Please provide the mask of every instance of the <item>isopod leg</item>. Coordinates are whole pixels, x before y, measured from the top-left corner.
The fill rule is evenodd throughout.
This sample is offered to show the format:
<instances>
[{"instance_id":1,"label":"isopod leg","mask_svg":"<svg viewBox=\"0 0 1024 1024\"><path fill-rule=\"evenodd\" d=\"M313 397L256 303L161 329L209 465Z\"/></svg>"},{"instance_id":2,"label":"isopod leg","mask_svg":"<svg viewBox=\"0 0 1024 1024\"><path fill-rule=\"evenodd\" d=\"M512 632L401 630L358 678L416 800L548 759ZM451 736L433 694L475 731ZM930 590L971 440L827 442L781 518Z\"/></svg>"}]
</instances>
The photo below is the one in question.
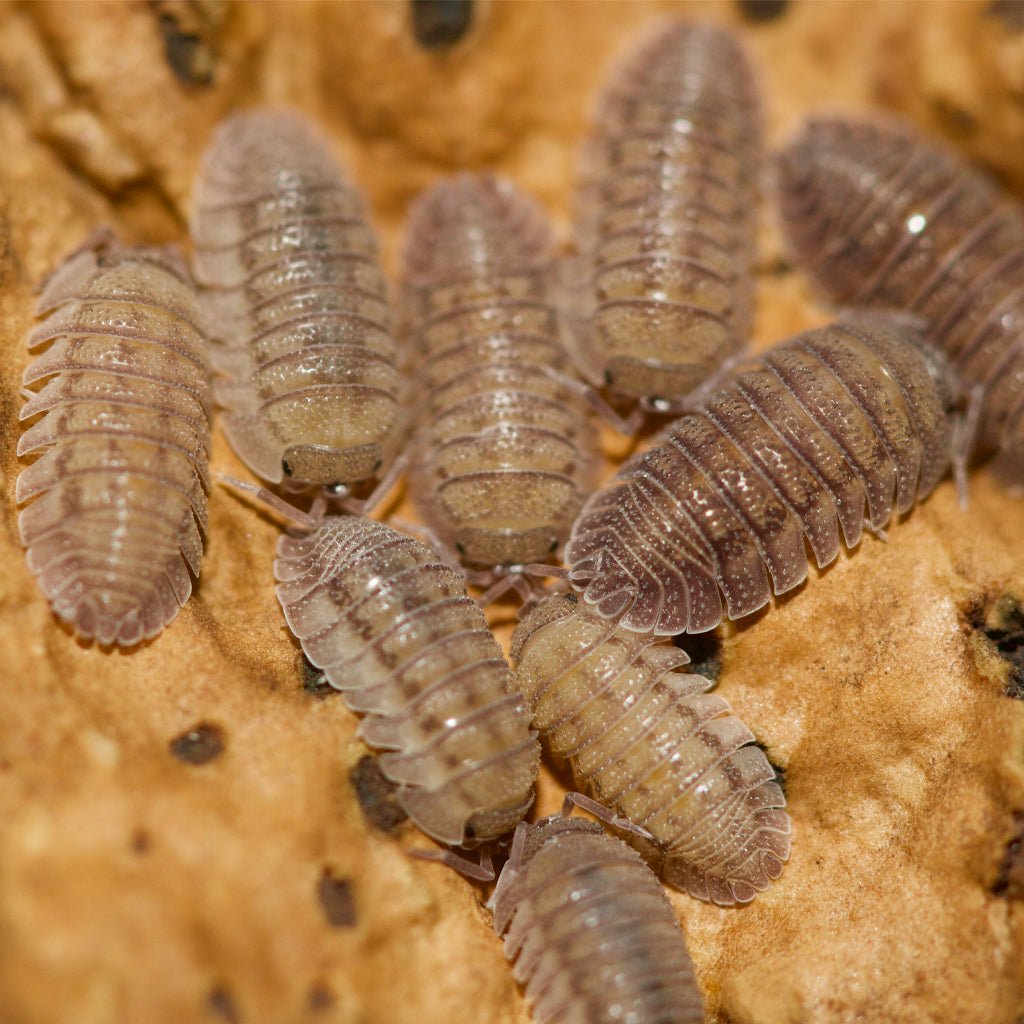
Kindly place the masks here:
<instances>
[{"instance_id":1,"label":"isopod leg","mask_svg":"<svg viewBox=\"0 0 1024 1024\"><path fill-rule=\"evenodd\" d=\"M633 823L627 819L617 815L608 807L579 792L567 793L560 812L562 817L570 817L574 806L582 809L592 814L600 820L614 829L634 834L648 841L658 845L656 838L646 829Z\"/></svg>"},{"instance_id":2,"label":"isopod leg","mask_svg":"<svg viewBox=\"0 0 1024 1024\"><path fill-rule=\"evenodd\" d=\"M479 864L448 849L440 850L413 849L408 851L408 855L417 859L440 862L452 868L464 876L473 880L483 882L494 881L495 875L490 851L485 849L481 850Z\"/></svg>"},{"instance_id":3,"label":"isopod leg","mask_svg":"<svg viewBox=\"0 0 1024 1024\"><path fill-rule=\"evenodd\" d=\"M328 491L325 495L328 499L334 498L342 510L349 514L366 516L376 509L388 495L407 468L409 458L408 454L404 453L397 457L384 475L378 482L370 494L364 499L356 499L346 495L334 495Z\"/></svg>"},{"instance_id":4,"label":"isopod leg","mask_svg":"<svg viewBox=\"0 0 1024 1024\"><path fill-rule=\"evenodd\" d=\"M972 452L975 446L984 403L985 389L983 385L976 385L968 391L966 407L963 413L956 417L952 442L952 464L960 508L966 512L968 506L968 491L967 466Z\"/></svg>"}]
</instances>

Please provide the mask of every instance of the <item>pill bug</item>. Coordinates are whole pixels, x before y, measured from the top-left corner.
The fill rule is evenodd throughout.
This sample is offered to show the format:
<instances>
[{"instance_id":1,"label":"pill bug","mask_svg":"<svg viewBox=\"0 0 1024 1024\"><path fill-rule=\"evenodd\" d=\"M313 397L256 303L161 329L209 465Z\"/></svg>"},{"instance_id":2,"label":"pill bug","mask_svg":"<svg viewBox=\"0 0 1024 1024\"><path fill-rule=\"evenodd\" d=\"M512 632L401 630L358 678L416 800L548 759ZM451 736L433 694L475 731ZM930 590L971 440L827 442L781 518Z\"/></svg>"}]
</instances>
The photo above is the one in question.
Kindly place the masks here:
<instances>
[{"instance_id":1,"label":"pill bug","mask_svg":"<svg viewBox=\"0 0 1024 1024\"><path fill-rule=\"evenodd\" d=\"M216 330L214 365L223 378L214 384L227 438L240 458L263 479L277 484L287 477L293 489L318 484L343 494L351 484L380 474L394 457L400 428L398 381L386 284L377 260L376 242L361 197L342 175L323 140L298 116L287 111L257 110L231 116L217 129L206 153L196 187L191 225L196 279L208 289L204 296Z\"/></svg>"},{"instance_id":2,"label":"pill bug","mask_svg":"<svg viewBox=\"0 0 1024 1024\"><path fill-rule=\"evenodd\" d=\"M428 547L384 524L360 517L324 517L307 536L279 538L274 566L278 597L288 624L307 657L343 695L351 710L366 714L358 733L368 744L386 751L378 760L385 777L400 785L396 795L400 806L423 831L444 844L467 845L493 839L514 828L531 805L540 747L529 727L529 711L512 686L510 669L477 604L467 596L464 580Z\"/></svg>"},{"instance_id":3,"label":"pill bug","mask_svg":"<svg viewBox=\"0 0 1024 1024\"><path fill-rule=\"evenodd\" d=\"M928 335L943 347L966 387L979 389L981 414L977 438L979 454L1001 450L994 467L1008 481L1024 488L1024 289L1020 286L1024 259L1024 210L988 177L945 148L921 138L909 125L886 121L871 123L829 119L811 121L778 159L778 179L784 226L794 254L832 298L845 305L904 308L928 322Z\"/></svg>"},{"instance_id":4,"label":"pill bug","mask_svg":"<svg viewBox=\"0 0 1024 1024\"><path fill-rule=\"evenodd\" d=\"M517 826L510 857L502 871L490 903L496 932L503 937L506 957L517 960L514 969L539 1024L618 1021L641 1024L703 1024L703 1003L682 932L659 882L637 853L588 820L551 816L533 824L523 823Z\"/></svg>"},{"instance_id":5,"label":"pill bug","mask_svg":"<svg viewBox=\"0 0 1024 1024\"><path fill-rule=\"evenodd\" d=\"M577 259L573 273L578 343L584 367L599 367L591 382L657 410L669 411L746 344L753 303L752 264L756 239L756 212L761 154L760 119L753 72L740 43L731 33L711 25L663 21L647 32L614 72L600 103L597 127L584 152L576 235Z\"/></svg>"},{"instance_id":6,"label":"pill bug","mask_svg":"<svg viewBox=\"0 0 1024 1024\"><path fill-rule=\"evenodd\" d=\"M419 427L411 461L411 492L423 518L444 544L457 550L465 564L487 567L516 565L548 559L563 542L590 486L596 460L596 431L579 385L567 378L568 358L560 336L552 285L552 236L542 208L508 181L488 175L463 174L438 184L420 197L411 211L404 257L405 315L418 352Z\"/></svg>"},{"instance_id":7,"label":"pill bug","mask_svg":"<svg viewBox=\"0 0 1024 1024\"><path fill-rule=\"evenodd\" d=\"M676 671L689 660L685 653L663 639L622 629L570 595L558 594L544 599L522 620L513 636L511 655L515 685L533 709L533 723L555 756L567 759L577 778L600 803L647 830L657 842L656 860L667 882L697 897L723 906L748 902L780 875L790 852L790 822L775 773L749 729L733 714L723 697L706 692L712 683L702 676Z\"/></svg>"},{"instance_id":8,"label":"pill bug","mask_svg":"<svg viewBox=\"0 0 1024 1024\"><path fill-rule=\"evenodd\" d=\"M99 232L66 259L44 286L35 312L44 317L28 337L29 350L48 346L25 370L23 382L28 391L19 419L34 421L20 437L17 454L38 456L17 478L16 501L29 504L19 514L19 529L29 565L58 617L71 625L80 637L127 647L159 634L187 601L200 568L206 519L207 462L210 444L210 372L207 344L195 290L177 250L124 246L107 232Z\"/></svg>"},{"instance_id":9,"label":"pill bug","mask_svg":"<svg viewBox=\"0 0 1024 1024\"><path fill-rule=\"evenodd\" d=\"M731 620L751 613L805 580L808 571L805 538L820 567L830 563L840 551L840 533L850 549L859 543L864 522L876 531L930 493L950 461L954 388L946 360L904 322L869 313L796 336L738 370L696 410L673 423L659 445L627 462L611 482L586 502L565 551L570 579L603 617L616 618L628 629L665 635L713 629L721 620L724 606Z\"/></svg>"}]
</instances>

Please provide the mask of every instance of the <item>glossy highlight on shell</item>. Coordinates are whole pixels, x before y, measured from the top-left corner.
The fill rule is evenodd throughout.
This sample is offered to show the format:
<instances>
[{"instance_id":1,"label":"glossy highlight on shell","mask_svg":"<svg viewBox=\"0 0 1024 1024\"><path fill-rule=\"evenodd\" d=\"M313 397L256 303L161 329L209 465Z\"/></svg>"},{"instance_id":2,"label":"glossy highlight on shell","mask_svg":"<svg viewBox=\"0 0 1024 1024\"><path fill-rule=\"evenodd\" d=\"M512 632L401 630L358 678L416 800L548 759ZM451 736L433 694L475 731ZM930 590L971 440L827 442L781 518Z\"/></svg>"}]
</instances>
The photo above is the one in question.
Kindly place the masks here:
<instances>
[{"instance_id":1,"label":"glossy highlight on shell","mask_svg":"<svg viewBox=\"0 0 1024 1024\"><path fill-rule=\"evenodd\" d=\"M532 804L540 747L529 727L529 712L521 696L513 691L510 669L477 604L467 596L463 578L423 544L379 522L358 517L328 517L307 537L281 537L274 566L277 594L289 626L310 662L322 671L351 709L365 715L358 734L370 745L384 750L378 761L385 776L399 785L397 801L423 831L444 844L463 845L494 839L515 827Z\"/></svg>"},{"instance_id":2,"label":"glossy highlight on shell","mask_svg":"<svg viewBox=\"0 0 1024 1024\"><path fill-rule=\"evenodd\" d=\"M707 692L712 683L702 676L677 671L690 660L683 651L656 637L626 630L603 618L571 595L554 595L541 602L518 626L511 645L515 685L533 708L533 723L552 753L569 761L576 779L601 803L651 833L657 843L656 857L666 881L695 897L725 906L748 902L781 874L790 851L790 821L775 773L749 729L731 711L723 697Z\"/></svg>"},{"instance_id":3,"label":"glossy highlight on shell","mask_svg":"<svg viewBox=\"0 0 1024 1024\"><path fill-rule=\"evenodd\" d=\"M206 528L211 396L207 341L194 288L177 250L125 246L102 231L69 256L45 284L36 309L43 318L28 337L29 349L46 348L26 369L22 383L34 392L21 409L20 420L32 421L19 440L18 456L37 456L18 478L19 530L29 564L56 613L83 638L127 647L159 634L189 598L202 560L202 533Z\"/></svg>"},{"instance_id":4,"label":"glossy highlight on shell","mask_svg":"<svg viewBox=\"0 0 1024 1024\"><path fill-rule=\"evenodd\" d=\"M667 635L712 630L726 613L731 620L751 613L800 584L808 574L805 540L820 568L838 556L841 540L851 549L859 543L865 523L875 531L928 495L947 470L951 457L953 387L947 363L905 321L866 313L796 336L740 368L696 410L673 422L659 445L629 461L584 507L565 551L570 579L601 616L617 619L626 629Z\"/></svg>"},{"instance_id":5,"label":"glossy highlight on shell","mask_svg":"<svg viewBox=\"0 0 1024 1024\"><path fill-rule=\"evenodd\" d=\"M491 900L495 931L504 938L505 956L515 961L514 976L523 986L537 1024L559 1024L615 1021L649 1024L703 1024L703 1004L682 931L658 881L637 853L589 820L555 817L517 827L509 862L504 867Z\"/></svg>"},{"instance_id":6,"label":"glossy highlight on shell","mask_svg":"<svg viewBox=\"0 0 1024 1024\"><path fill-rule=\"evenodd\" d=\"M928 336L945 350L966 388L980 388L981 412L977 441L981 454L998 453L995 467L1007 482L1024 489L1024 225L1024 208L999 188L994 181L943 146L926 140L907 124L890 121L862 122L812 119L779 158L778 175L783 222L795 256L837 304L904 309L927 322Z\"/></svg>"},{"instance_id":7,"label":"glossy highlight on shell","mask_svg":"<svg viewBox=\"0 0 1024 1024\"><path fill-rule=\"evenodd\" d=\"M204 296L215 331L216 396L225 413L221 421L232 447L248 467L268 482L338 489L383 473L394 457L401 425L399 387L386 282L378 262L376 240L361 197L341 172L323 140L298 115L284 111L258 110L231 115L217 130L208 148L196 186L191 226L196 280L207 289Z\"/></svg>"},{"instance_id":8,"label":"glossy highlight on shell","mask_svg":"<svg viewBox=\"0 0 1024 1024\"><path fill-rule=\"evenodd\" d=\"M425 521L467 564L492 567L546 560L563 543L591 485L596 455L596 429L578 385L568 379L569 361L562 343L552 279L553 243L548 220L540 206L507 181L487 175L464 174L437 184L418 199L411 211L404 260L406 318L417 352L418 430L412 458L411 493Z\"/></svg>"},{"instance_id":9,"label":"glossy highlight on shell","mask_svg":"<svg viewBox=\"0 0 1024 1024\"><path fill-rule=\"evenodd\" d=\"M740 42L730 33L714 26L666 20L647 33L614 72L602 98L596 128L585 153L576 244L579 255L574 277L581 363L597 369L593 383L657 409L683 398L746 345L753 305L753 266L757 229L756 213L761 156L759 107L753 74Z\"/></svg>"}]
</instances>

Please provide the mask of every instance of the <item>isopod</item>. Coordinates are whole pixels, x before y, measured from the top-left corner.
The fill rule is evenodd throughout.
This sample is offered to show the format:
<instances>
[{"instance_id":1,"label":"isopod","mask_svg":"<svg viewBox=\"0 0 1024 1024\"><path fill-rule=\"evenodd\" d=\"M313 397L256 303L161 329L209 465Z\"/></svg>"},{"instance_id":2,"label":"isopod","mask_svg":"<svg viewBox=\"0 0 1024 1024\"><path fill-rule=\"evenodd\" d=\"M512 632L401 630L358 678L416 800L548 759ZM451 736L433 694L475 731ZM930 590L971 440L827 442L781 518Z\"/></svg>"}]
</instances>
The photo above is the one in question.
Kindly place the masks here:
<instances>
[{"instance_id":1,"label":"isopod","mask_svg":"<svg viewBox=\"0 0 1024 1024\"><path fill-rule=\"evenodd\" d=\"M1007 482L1024 488L1024 288L1024 210L991 180L952 152L917 135L909 125L893 122L862 123L840 120L817 120L810 122L779 158L778 175L784 226L795 255L832 299L845 305L904 308L928 322L928 335L945 350L965 386L979 391L980 407L977 441L979 454L1000 453L993 466Z\"/></svg>"},{"instance_id":2,"label":"isopod","mask_svg":"<svg viewBox=\"0 0 1024 1024\"><path fill-rule=\"evenodd\" d=\"M545 599L519 624L511 642L514 684L533 708L533 723L554 754L569 761L575 776L603 804L649 832L657 843L659 868L668 882L697 898L724 905L748 902L780 875L790 852L790 822L773 769L752 734L720 695L705 692L712 684L703 676L676 671L690 659L667 640L622 629L570 595L556 594Z\"/></svg>"},{"instance_id":3,"label":"isopod","mask_svg":"<svg viewBox=\"0 0 1024 1024\"><path fill-rule=\"evenodd\" d=\"M339 170L326 145L303 119L287 111L259 110L232 115L217 130L205 156L196 187L192 224L195 273L215 326L214 364L222 379L214 383L217 401L226 411L223 421L227 438L240 458L263 479L278 484L286 477L294 489L317 484L341 495L354 483L382 474L396 453L401 425L398 375L386 283L378 262L376 241L361 198Z\"/></svg>"},{"instance_id":4,"label":"isopod","mask_svg":"<svg viewBox=\"0 0 1024 1024\"><path fill-rule=\"evenodd\" d=\"M667 20L648 31L613 74L600 103L597 128L585 151L576 235L577 261L573 286L577 306L578 341L583 367L595 367L592 382L658 411L678 409L681 400L746 345L753 304L752 266L757 232L756 214L761 156L760 115L754 76L742 47L732 34L715 26Z\"/></svg>"},{"instance_id":5,"label":"isopod","mask_svg":"<svg viewBox=\"0 0 1024 1024\"><path fill-rule=\"evenodd\" d=\"M420 197L411 211L404 260L407 317L419 352L419 429L411 460L411 490L422 517L444 544L455 549L466 564L487 567L519 565L548 559L564 541L589 489L596 461L596 432L579 384L568 378L569 360L560 336L552 282L553 243L548 221L540 206L509 182L489 175L463 174L440 183Z\"/></svg>"},{"instance_id":6,"label":"isopod","mask_svg":"<svg viewBox=\"0 0 1024 1024\"><path fill-rule=\"evenodd\" d=\"M124 246L107 232L99 232L66 260L43 287L36 313L45 316L28 337L29 349L49 347L25 369L24 386L34 389L20 411L21 421L38 418L20 437L17 454L39 456L17 478L16 501L29 504L19 514L19 529L29 565L58 617L71 625L80 637L127 647L159 634L191 596L192 575L199 576L206 519L207 462L210 444L210 372L207 341L194 288L177 250Z\"/></svg>"},{"instance_id":7,"label":"isopod","mask_svg":"<svg viewBox=\"0 0 1024 1024\"><path fill-rule=\"evenodd\" d=\"M840 526L847 548L859 544L865 517L871 530L884 528L895 507L901 514L929 494L947 469L951 454L954 386L946 360L902 320L867 314L796 336L739 369L696 410L673 422L659 445L627 462L611 482L586 502L565 551L570 579L603 617L616 618L628 629L667 635L710 630L722 620L723 603L730 620L749 614L801 583L808 573L805 537L820 567L830 563L840 551Z\"/></svg>"},{"instance_id":8,"label":"isopod","mask_svg":"<svg viewBox=\"0 0 1024 1024\"><path fill-rule=\"evenodd\" d=\"M539 763L539 743L529 724L529 711L521 695L513 691L510 669L479 608L466 592L463 576L442 562L430 548L384 524L364 517L330 516L314 523L305 537L281 536L274 565L278 597L287 622L307 657L343 695L348 708L366 715L358 733L370 745L384 750L378 761L385 776L399 785L396 798L412 820L428 835L447 845L469 845L493 839L514 828L532 804L533 786Z\"/></svg>"},{"instance_id":9,"label":"isopod","mask_svg":"<svg viewBox=\"0 0 1024 1024\"><path fill-rule=\"evenodd\" d=\"M703 1024L703 1002L681 928L657 879L636 852L589 820L556 816L518 825L509 857L490 901L496 933L504 937L505 956L516 961L514 969L539 1024L588 1024L592 1022L632 1022L636 1024Z\"/></svg>"}]
</instances>

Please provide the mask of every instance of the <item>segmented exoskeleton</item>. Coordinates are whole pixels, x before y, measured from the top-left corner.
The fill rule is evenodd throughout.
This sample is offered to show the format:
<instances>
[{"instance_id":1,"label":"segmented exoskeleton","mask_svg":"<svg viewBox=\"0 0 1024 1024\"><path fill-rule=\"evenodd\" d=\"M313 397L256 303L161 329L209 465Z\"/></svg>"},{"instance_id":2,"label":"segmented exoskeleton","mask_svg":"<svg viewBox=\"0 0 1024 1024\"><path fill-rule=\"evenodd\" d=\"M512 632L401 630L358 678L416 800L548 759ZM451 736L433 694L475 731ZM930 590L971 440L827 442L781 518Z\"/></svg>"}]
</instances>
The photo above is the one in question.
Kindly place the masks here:
<instances>
[{"instance_id":1,"label":"segmented exoskeleton","mask_svg":"<svg viewBox=\"0 0 1024 1024\"><path fill-rule=\"evenodd\" d=\"M753 73L736 37L716 26L667 21L650 30L615 71L601 101L596 129L586 150L577 231L578 258L573 267L577 330L583 370L594 367L592 382L661 412L680 408L681 400L746 345L753 300L752 266L757 234L756 210L761 159L760 120Z\"/></svg>"},{"instance_id":2,"label":"segmented exoskeleton","mask_svg":"<svg viewBox=\"0 0 1024 1024\"><path fill-rule=\"evenodd\" d=\"M412 459L412 494L426 523L471 566L512 566L548 559L564 541L588 491L595 462L596 431L579 386L565 376L569 363L561 341L552 285L552 236L543 210L509 182L487 175L462 175L440 183L422 196L412 209L404 260L407 317L421 359L417 372L419 429Z\"/></svg>"},{"instance_id":3,"label":"segmented exoskeleton","mask_svg":"<svg viewBox=\"0 0 1024 1024\"><path fill-rule=\"evenodd\" d=\"M841 304L906 309L927 321L927 335L945 350L966 388L977 388L980 405L977 441L980 454L1000 452L994 466L1007 483L1024 489L1024 213L1024 209L981 172L944 147L920 137L909 125L893 122L862 123L840 120L813 120L780 156L778 173L784 224L795 255L830 296Z\"/></svg>"},{"instance_id":4,"label":"segmented exoskeleton","mask_svg":"<svg viewBox=\"0 0 1024 1024\"><path fill-rule=\"evenodd\" d=\"M808 571L805 538L820 567L830 563L840 551L840 530L848 548L859 543L865 518L871 529L882 529L895 510L905 512L931 492L950 462L953 386L946 360L904 322L875 315L864 315L801 334L740 368L696 410L672 424L659 445L626 463L612 481L588 501L574 527L565 555L570 578L602 617L617 618L626 629L669 635L714 629L725 612L732 620L751 613L803 581Z\"/></svg>"},{"instance_id":5,"label":"segmented exoskeleton","mask_svg":"<svg viewBox=\"0 0 1024 1024\"><path fill-rule=\"evenodd\" d=\"M289 626L310 662L324 673L352 710L366 714L358 732L368 744L388 751L378 758L382 772L399 786L396 799L425 833L444 843L462 846L495 838L515 827L532 804L540 747L529 727L529 712L521 695L514 692L509 667L477 604L467 596L464 580L427 546L381 523L360 517L334 516L321 520L307 536L280 538L274 567L278 596Z\"/></svg>"},{"instance_id":6,"label":"segmented exoskeleton","mask_svg":"<svg viewBox=\"0 0 1024 1024\"><path fill-rule=\"evenodd\" d=\"M697 897L723 906L747 902L779 876L790 851L790 821L773 769L748 728L733 714L723 697L706 692L712 683L703 676L676 671L690 659L683 651L651 635L630 632L605 619L570 595L554 595L541 602L516 628L511 650L514 684L533 708L533 723L553 753L568 760L576 777L599 802L648 831L657 843L658 868L669 883Z\"/></svg>"},{"instance_id":7,"label":"segmented exoskeleton","mask_svg":"<svg viewBox=\"0 0 1024 1024\"><path fill-rule=\"evenodd\" d=\"M45 317L28 338L29 349L50 346L24 371L25 386L43 385L22 406L21 421L39 417L21 436L17 454L40 456L17 478L16 501L30 503L19 515L19 527L29 564L56 613L82 637L127 647L157 634L175 617L192 592L191 574L199 575L206 518L207 463L210 444L210 373L208 347L195 290L177 250L125 246L103 231L70 256L45 284L36 311Z\"/></svg>"},{"instance_id":8,"label":"segmented exoskeleton","mask_svg":"<svg viewBox=\"0 0 1024 1024\"><path fill-rule=\"evenodd\" d=\"M225 408L224 429L235 451L254 472L272 483L288 478L292 486L322 485L340 494L351 484L382 473L395 455L400 424L398 382L386 284L377 260L376 242L361 197L341 173L326 146L307 123L291 112L258 110L234 115L218 128L206 154L196 188L192 225L195 278L210 290L204 295L218 343L214 348L215 367L225 378L216 384L217 400Z\"/></svg>"},{"instance_id":9,"label":"segmented exoskeleton","mask_svg":"<svg viewBox=\"0 0 1024 1024\"><path fill-rule=\"evenodd\" d=\"M514 969L539 1024L584 1024L616 1021L643 1024L699 1024L704 1020L702 1000L681 929L658 881L637 853L588 820L553 816L532 824L522 823L517 828L510 857L501 874L491 901L495 930L504 937L505 954L516 961Z\"/></svg>"}]
</instances>

